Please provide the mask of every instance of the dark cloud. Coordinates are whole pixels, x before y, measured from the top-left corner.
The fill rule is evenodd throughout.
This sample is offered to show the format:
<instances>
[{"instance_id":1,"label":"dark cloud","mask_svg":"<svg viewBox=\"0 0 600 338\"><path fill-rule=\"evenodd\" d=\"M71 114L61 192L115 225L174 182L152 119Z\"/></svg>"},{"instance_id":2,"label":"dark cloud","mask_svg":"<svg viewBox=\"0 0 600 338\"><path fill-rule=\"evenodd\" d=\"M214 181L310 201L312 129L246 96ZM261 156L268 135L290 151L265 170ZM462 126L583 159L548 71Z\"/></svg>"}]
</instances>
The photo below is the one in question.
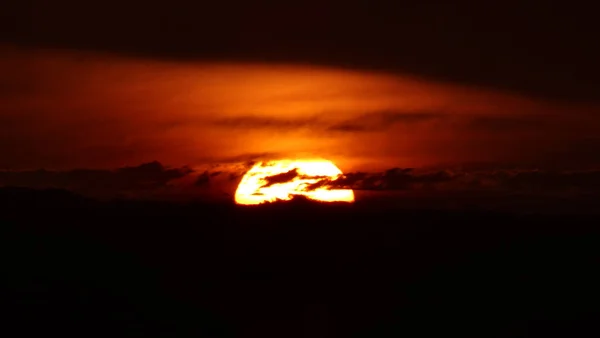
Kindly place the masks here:
<instances>
[{"instance_id":1,"label":"dark cloud","mask_svg":"<svg viewBox=\"0 0 600 338\"><path fill-rule=\"evenodd\" d=\"M354 132L377 131L385 130L397 124L413 124L431 121L436 119L440 119L444 115L433 113L423 113L392 111L386 111L382 112L374 112L368 113L342 121L330 121L324 118L310 117L312 118L282 118L250 116L242 116L217 120L213 121L214 125L219 127L249 129L263 129L294 130L306 128L313 130L320 130L340 132Z\"/></svg>"},{"instance_id":2,"label":"dark cloud","mask_svg":"<svg viewBox=\"0 0 600 338\"><path fill-rule=\"evenodd\" d=\"M187 167L177 168L166 168L158 162L152 162L133 167L125 167L114 170L101 170L81 169L66 171L49 171L45 170L23 171L6 171L0 172L0 186L17 186L39 188L58 188L67 189L75 192L93 196L114 196L124 193L142 193L159 189L166 186L168 182L191 174L193 170Z\"/></svg>"},{"instance_id":3,"label":"dark cloud","mask_svg":"<svg viewBox=\"0 0 600 338\"><path fill-rule=\"evenodd\" d=\"M259 129L263 128L268 129L298 129L316 125L318 124L318 120L315 118L288 119L254 116L242 116L238 117L219 119L212 122L215 126L231 128L240 128L244 129L248 128L253 129Z\"/></svg>"},{"instance_id":4,"label":"dark cloud","mask_svg":"<svg viewBox=\"0 0 600 338\"><path fill-rule=\"evenodd\" d=\"M277 184L288 182L299 176L297 169L292 169L290 171L275 175L263 178L267 182L261 187L268 187Z\"/></svg>"},{"instance_id":5,"label":"dark cloud","mask_svg":"<svg viewBox=\"0 0 600 338\"><path fill-rule=\"evenodd\" d=\"M155 161L153 162L147 163L134 167L125 167L117 169L115 172L116 177L120 177L131 181L138 184L154 186L158 185L162 185L173 179L182 177L192 172L192 169L186 167L173 169L165 168L160 162Z\"/></svg>"},{"instance_id":6,"label":"dark cloud","mask_svg":"<svg viewBox=\"0 0 600 338\"><path fill-rule=\"evenodd\" d=\"M426 185L431 186L438 183L449 182L455 178L454 175L446 171L437 171L426 173L415 173L413 168L393 168L379 173L367 173L361 172L345 174L338 178L331 180L325 178L307 188L307 190L312 190L323 187L339 189L374 190L378 191L385 190L409 190L415 188L416 185Z\"/></svg>"},{"instance_id":7,"label":"dark cloud","mask_svg":"<svg viewBox=\"0 0 600 338\"><path fill-rule=\"evenodd\" d=\"M208 171L204 171L202 174L198 175L198 176L194 184L196 186L205 186L209 184L210 182L210 178L213 177L213 173L208 174L210 173Z\"/></svg>"},{"instance_id":8,"label":"dark cloud","mask_svg":"<svg viewBox=\"0 0 600 338\"><path fill-rule=\"evenodd\" d=\"M500 170L478 171L457 171L441 170L425 172L420 172L410 168L393 168L383 172L375 173L369 173L359 172L346 174L336 179L330 180L324 178L309 187L305 190L312 190L324 187L335 189L346 189L380 191L435 190L453 190L457 191L476 190L552 193L585 192L600 192L600 170L578 171L550 171L528 170Z\"/></svg>"},{"instance_id":9,"label":"dark cloud","mask_svg":"<svg viewBox=\"0 0 600 338\"><path fill-rule=\"evenodd\" d=\"M211 171L205 170L205 171L198 175L194 183L194 186L199 187L203 187L208 185L212 182L210 181L223 173L223 171Z\"/></svg>"},{"instance_id":10,"label":"dark cloud","mask_svg":"<svg viewBox=\"0 0 600 338\"><path fill-rule=\"evenodd\" d=\"M315 183L311 184L305 190L309 191L324 187L334 188L341 189L350 189L354 188L361 182L374 176L371 174L360 172L356 172L354 173L349 173L332 180L330 179L324 178Z\"/></svg>"},{"instance_id":11,"label":"dark cloud","mask_svg":"<svg viewBox=\"0 0 600 338\"><path fill-rule=\"evenodd\" d=\"M433 113L392 112L377 112L373 113L365 114L358 117L330 125L327 129L330 131L347 132L359 132L380 131L388 129L394 125L403 124L408 124L410 125L418 123L426 122L442 118L442 115Z\"/></svg>"},{"instance_id":12,"label":"dark cloud","mask_svg":"<svg viewBox=\"0 0 600 338\"><path fill-rule=\"evenodd\" d=\"M570 196L574 194L597 194L600 190L600 170L572 171L561 170L501 169L495 170L488 167L483 170L475 168L470 169L432 170L405 168L392 168L382 172L351 172L334 179L323 177L317 177L317 182L305 188L308 191L326 187L332 189L353 189L357 191L388 192L423 192L427 193L444 192L464 192L469 195L478 192L493 193L500 192L510 194L514 193L537 194L541 196ZM185 194L179 200L196 192L232 194L237 185L236 181L245 173L247 169L223 170L208 170L195 174L191 168L166 168L156 161L137 166L121 168L114 170L99 170L83 169L60 172L44 170L22 171L0 171L0 186L26 187L39 189L56 188L63 189L91 197L112 197L123 196L140 197L151 196L156 192L164 192L170 194ZM266 178L263 187L290 181L298 177L303 178L295 169ZM178 182L173 186L172 181Z\"/></svg>"},{"instance_id":13,"label":"dark cloud","mask_svg":"<svg viewBox=\"0 0 600 338\"><path fill-rule=\"evenodd\" d=\"M240 178L243 174L238 172L233 172L228 175L229 182L230 181L234 181Z\"/></svg>"}]
</instances>

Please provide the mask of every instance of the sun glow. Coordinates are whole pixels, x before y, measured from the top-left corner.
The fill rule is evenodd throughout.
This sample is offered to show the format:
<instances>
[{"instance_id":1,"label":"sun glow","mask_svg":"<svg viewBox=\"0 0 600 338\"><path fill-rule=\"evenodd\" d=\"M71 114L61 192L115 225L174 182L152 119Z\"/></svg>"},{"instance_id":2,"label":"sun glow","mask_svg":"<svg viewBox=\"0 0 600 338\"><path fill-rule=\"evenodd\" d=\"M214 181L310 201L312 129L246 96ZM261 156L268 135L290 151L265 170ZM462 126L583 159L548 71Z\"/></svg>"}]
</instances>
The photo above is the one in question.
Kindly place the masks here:
<instances>
[{"instance_id":1,"label":"sun glow","mask_svg":"<svg viewBox=\"0 0 600 338\"><path fill-rule=\"evenodd\" d=\"M331 189L325 186L315 187L319 182L335 180L343 174L341 170L331 162L326 160L276 160L278 161L259 162L246 173L242 179L235 194L235 202L244 205L253 205L280 200L290 200L296 196L303 196L309 199L325 202L354 202L354 192L350 189Z\"/></svg>"}]
</instances>

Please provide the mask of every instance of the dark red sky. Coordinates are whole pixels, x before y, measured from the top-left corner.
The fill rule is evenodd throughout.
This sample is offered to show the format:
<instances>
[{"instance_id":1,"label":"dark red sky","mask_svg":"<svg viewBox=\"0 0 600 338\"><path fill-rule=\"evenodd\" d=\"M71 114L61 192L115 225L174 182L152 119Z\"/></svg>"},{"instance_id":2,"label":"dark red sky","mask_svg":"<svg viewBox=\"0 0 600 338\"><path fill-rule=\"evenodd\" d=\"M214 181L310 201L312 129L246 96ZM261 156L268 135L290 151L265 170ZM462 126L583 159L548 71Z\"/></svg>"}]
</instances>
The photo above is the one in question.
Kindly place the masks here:
<instances>
[{"instance_id":1,"label":"dark red sky","mask_svg":"<svg viewBox=\"0 0 600 338\"><path fill-rule=\"evenodd\" d=\"M388 168L393 166L416 167L476 162L515 163L525 166L588 168L598 165L600 155L597 48L594 42L596 24L587 8L536 3L421 2L417 3L300 2L273 4L254 2L246 4L222 2L205 5L195 2L138 2L12 1L2 2L0 78L0 169L97 167L110 168L157 160L173 166L239 162L267 156L317 155L333 159L344 171Z\"/></svg>"},{"instance_id":2,"label":"dark red sky","mask_svg":"<svg viewBox=\"0 0 600 338\"><path fill-rule=\"evenodd\" d=\"M476 1L472 0L442 1L342 1L338 0L312 1L224 1L202 2L186 0L164 1L116 0L91 1L61 0L49 2L41 0L5 0L0 6L0 40L6 43L110 51L155 57L257 61L307 62L339 66L381 69L504 89L538 95L575 100L592 100L597 98L600 54L597 45L598 22L594 3L579 1L560 2L536 1Z\"/></svg>"}]
</instances>

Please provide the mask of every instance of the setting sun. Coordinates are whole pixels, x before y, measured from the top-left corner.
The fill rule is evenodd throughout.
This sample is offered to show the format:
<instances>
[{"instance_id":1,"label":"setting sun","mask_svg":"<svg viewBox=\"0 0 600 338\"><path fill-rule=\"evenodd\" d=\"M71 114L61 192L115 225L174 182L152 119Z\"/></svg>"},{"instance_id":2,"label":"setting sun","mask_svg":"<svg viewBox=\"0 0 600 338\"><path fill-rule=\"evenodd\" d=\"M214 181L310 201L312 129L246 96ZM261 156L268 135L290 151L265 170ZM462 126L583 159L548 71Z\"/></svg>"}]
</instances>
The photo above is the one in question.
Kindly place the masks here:
<instances>
[{"instance_id":1,"label":"setting sun","mask_svg":"<svg viewBox=\"0 0 600 338\"><path fill-rule=\"evenodd\" d=\"M354 192L350 189L331 189L325 186L316 187L321 182L334 180L343 174L341 170L330 161L324 160L276 160L278 161L259 162L246 173L238 186L235 196L236 203L246 205L252 205L281 200L290 200L296 196L303 196L312 200L326 202L354 202Z\"/></svg>"}]
</instances>

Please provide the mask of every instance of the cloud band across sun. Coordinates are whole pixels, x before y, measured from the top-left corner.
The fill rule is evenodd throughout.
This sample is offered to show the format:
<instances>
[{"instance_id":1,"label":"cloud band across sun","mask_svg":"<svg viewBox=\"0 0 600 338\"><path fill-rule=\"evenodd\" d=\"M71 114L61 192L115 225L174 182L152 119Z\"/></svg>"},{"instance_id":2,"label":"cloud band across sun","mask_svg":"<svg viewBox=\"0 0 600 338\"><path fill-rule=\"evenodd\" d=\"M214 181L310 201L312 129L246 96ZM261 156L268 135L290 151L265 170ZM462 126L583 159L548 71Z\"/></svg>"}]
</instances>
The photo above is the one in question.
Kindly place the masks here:
<instances>
[{"instance_id":1,"label":"cloud band across sun","mask_svg":"<svg viewBox=\"0 0 600 338\"><path fill-rule=\"evenodd\" d=\"M260 162L253 166L242 178L235 195L235 203L249 205L259 204L270 202L290 200L296 196L302 196L313 200L327 202L354 202L353 190L347 188L339 189L326 186L314 187L318 183L325 180L334 180L342 176L342 171L329 161L323 160L279 160L277 161Z\"/></svg>"}]
</instances>

